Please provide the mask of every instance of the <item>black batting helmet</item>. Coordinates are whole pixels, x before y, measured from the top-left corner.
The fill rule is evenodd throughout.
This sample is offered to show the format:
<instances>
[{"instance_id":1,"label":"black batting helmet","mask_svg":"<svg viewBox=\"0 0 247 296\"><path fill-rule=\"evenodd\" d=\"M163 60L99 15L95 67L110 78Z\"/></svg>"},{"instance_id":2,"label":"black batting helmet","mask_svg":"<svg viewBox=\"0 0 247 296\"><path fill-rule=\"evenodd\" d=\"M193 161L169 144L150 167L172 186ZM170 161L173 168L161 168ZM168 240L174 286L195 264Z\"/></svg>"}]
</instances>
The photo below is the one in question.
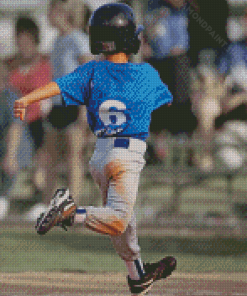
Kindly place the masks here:
<instances>
[{"instance_id":1,"label":"black batting helmet","mask_svg":"<svg viewBox=\"0 0 247 296\"><path fill-rule=\"evenodd\" d=\"M92 54L96 54L105 53L112 54L120 52L123 52L127 54L135 54L138 52L140 45L140 40L138 37L139 33L143 30L143 26L138 26L138 29L136 26L134 15L132 8L125 4L114 3L112 4L107 4L100 7L94 12L90 20L89 25L90 42L91 50Z\"/></svg>"}]
</instances>

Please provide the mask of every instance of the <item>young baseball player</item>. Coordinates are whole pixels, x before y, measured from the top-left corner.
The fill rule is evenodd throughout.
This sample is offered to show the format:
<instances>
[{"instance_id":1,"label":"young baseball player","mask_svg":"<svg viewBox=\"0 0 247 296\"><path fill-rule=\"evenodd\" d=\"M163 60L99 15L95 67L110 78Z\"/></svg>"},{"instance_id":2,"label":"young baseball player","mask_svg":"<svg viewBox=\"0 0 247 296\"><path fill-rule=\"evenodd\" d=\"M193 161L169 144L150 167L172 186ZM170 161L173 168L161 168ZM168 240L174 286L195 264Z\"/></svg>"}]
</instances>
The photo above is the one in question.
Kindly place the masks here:
<instances>
[{"instance_id":1,"label":"young baseball player","mask_svg":"<svg viewBox=\"0 0 247 296\"><path fill-rule=\"evenodd\" d=\"M152 111L164 104L171 102L172 97L166 86L162 83L158 74L150 65L145 63L137 64L128 62L130 55L138 52L140 44L139 34L143 27L136 28L133 12L129 6L122 4L108 4L100 7L93 14L90 20L90 31L91 53L96 54L104 53L105 61L91 61L77 68L74 72L56 80L46 86L35 91L19 100L15 104L15 116L23 119L26 107L30 104L62 93L64 105L86 105L88 122L91 129L97 137L96 147L90 162L91 173L95 181L99 186L103 200L103 207L77 207L67 189L58 189L51 201L49 209L38 218L36 227L38 234L44 234L54 226L61 226L65 228L75 223L80 223L99 233L109 235L118 254L125 261L128 272L128 283L132 294L144 295L151 287L153 282L169 276L176 267L176 259L170 256L155 263L142 263L136 232L136 221L133 209L137 196L140 173L145 163L144 156Z\"/></svg>"}]
</instances>

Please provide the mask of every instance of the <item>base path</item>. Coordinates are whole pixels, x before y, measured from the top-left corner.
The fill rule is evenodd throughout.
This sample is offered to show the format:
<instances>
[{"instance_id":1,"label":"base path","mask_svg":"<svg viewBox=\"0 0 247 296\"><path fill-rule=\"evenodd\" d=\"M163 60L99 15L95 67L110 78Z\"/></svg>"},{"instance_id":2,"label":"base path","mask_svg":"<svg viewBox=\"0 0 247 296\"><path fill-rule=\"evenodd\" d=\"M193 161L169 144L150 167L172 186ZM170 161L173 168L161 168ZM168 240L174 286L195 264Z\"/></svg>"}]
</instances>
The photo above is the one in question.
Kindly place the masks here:
<instances>
[{"instance_id":1,"label":"base path","mask_svg":"<svg viewBox=\"0 0 247 296\"><path fill-rule=\"evenodd\" d=\"M91 296L115 295L130 296L128 289L125 274L121 273L106 273L96 274L82 273L28 272L22 273L0 273L0 296L32 296L36 295L45 296L80 296L84 295ZM195 274L174 272L172 276L167 279L156 282L148 295L153 296L163 295L164 296L247 296L247 273L213 273Z\"/></svg>"}]
</instances>

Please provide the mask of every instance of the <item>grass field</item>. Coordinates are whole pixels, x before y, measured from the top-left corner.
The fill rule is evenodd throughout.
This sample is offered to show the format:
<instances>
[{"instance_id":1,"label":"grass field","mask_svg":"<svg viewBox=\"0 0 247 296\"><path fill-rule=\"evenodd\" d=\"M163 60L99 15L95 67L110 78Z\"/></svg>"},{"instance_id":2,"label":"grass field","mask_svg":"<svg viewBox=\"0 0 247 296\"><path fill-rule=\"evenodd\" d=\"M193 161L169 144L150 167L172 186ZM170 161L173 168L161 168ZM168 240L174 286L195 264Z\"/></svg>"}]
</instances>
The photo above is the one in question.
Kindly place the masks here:
<instances>
[{"instance_id":1,"label":"grass field","mask_svg":"<svg viewBox=\"0 0 247 296\"><path fill-rule=\"evenodd\" d=\"M26 225L26 227L1 227L0 254L0 272L48 271L89 272L125 272L125 264L120 260L112 246L109 237L105 236L91 234L88 230L82 232L77 229L70 229L68 233L56 228L44 236L37 235L33 227ZM155 261L166 255L175 255L178 260L178 268L180 272L247 272L247 244L246 240L242 241L226 240L199 239L195 238L191 239L177 238L154 238L141 236L139 240L142 250L142 256L144 261ZM219 248L224 250L219 253Z\"/></svg>"}]
</instances>

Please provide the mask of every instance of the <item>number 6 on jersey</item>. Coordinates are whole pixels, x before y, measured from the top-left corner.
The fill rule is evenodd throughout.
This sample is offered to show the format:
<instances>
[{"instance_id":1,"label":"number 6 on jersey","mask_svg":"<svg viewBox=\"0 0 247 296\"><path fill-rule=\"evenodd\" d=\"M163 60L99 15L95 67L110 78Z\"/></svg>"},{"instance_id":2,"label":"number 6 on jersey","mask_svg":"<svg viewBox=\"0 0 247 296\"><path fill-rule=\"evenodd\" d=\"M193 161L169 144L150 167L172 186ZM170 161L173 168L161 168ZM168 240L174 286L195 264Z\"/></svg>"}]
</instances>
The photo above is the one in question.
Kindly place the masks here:
<instances>
[{"instance_id":1,"label":"number 6 on jersey","mask_svg":"<svg viewBox=\"0 0 247 296\"><path fill-rule=\"evenodd\" d=\"M122 102L118 100L108 100L104 102L99 106L99 117L103 124L104 124L104 128L100 130L96 131L96 134L111 135L115 135L119 133L124 130L127 126L131 118L125 104Z\"/></svg>"}]
</instances>

